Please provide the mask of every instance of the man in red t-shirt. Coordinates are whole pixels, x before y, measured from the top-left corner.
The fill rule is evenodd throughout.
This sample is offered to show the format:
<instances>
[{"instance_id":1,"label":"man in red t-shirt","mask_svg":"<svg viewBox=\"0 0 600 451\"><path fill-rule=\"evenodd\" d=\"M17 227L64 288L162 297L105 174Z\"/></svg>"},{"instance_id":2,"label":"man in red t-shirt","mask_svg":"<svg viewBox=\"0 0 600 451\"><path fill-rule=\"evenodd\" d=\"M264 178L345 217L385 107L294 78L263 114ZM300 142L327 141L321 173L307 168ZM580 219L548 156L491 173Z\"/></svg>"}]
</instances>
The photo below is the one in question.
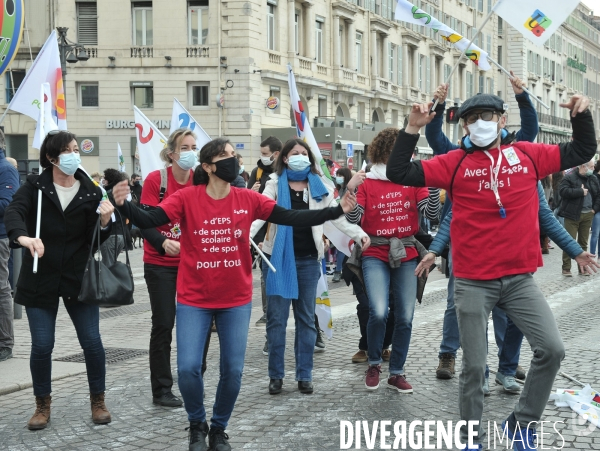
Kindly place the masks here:
<instances>
[{"instance_id":1,"label":"man in red t-shirt","mask_svg":"<svg viewBox=\"0 0 600 451\"><path fill-rule=\"evenodd\" d=\"M535 449L535 430L529 425L540 420L564 354L564 348L553 314L531 275L542 263L539 245L538 202L535 188L538 180L554 172L581 164L591 159L596 151L594 125L587 98L577 95L561 106L571 110L573 138L570 142L554 145L519 142L509 145L500 145L500 131L506 122L504 101L496 96L481 93L465 101L457 113L467 134L463 139L462 148L426 161L410 161L412 151L417 143L419 130L434 117L428 113L431 105L413 105L408 125L399 135L388 162L387 175L392 182L410 186L433 186L445 189L453 202L453 219L451 225L454 271L456 276L455 301L463 351L463 359L459 385L459 404L462 421L479 421L475 443L483 443L485 431L481 424L483 405L483 386L487 351L485 338L487 321L491 310L496 305L503 309L528 340L534 352L529 374L517 406L505 423L509 438L515 440L515 450ZM467 426L460 430L463 443L467 442Z\"/></svg>"}]
</instances>

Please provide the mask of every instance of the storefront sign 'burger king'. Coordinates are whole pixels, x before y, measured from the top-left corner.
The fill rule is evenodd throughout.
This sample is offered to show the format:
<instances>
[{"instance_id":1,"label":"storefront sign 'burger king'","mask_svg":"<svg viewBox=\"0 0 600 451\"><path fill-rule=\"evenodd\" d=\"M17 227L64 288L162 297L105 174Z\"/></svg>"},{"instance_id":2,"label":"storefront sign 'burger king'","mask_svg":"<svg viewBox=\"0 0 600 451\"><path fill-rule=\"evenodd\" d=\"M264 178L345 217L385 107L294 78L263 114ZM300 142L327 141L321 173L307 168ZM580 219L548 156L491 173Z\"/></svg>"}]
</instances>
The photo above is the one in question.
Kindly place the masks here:
<instances>
[{"instance_id":1,"label":"storefront sign 'burger king'","mask_svg":"<svg viewBox=\"0 0 600 451\"><path fill-rule=\"evenodd\" d=\"M266 102L266 107L271 110L274 110L278 108L279 107L280 99L274 96L272 96L268 98Z\"/></svg>"}]
</instances>

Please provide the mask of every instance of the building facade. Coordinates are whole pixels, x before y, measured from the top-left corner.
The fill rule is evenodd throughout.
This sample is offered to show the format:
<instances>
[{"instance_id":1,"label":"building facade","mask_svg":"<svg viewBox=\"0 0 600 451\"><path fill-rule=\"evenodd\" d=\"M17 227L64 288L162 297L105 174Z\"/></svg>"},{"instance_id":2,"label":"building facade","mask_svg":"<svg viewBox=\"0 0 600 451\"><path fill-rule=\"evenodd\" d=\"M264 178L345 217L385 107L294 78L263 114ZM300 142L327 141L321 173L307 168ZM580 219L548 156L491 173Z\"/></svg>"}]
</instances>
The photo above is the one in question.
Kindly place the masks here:
<instances>
[{"instance_id":1,"label":"building facade","mask_svg":"<svg viewBox=\"0 0 600 451\"><path fill-rule=\"evenodd\" d=\"M169 130L173 97L179 99L211 137L227 136L246 159L246 167L252 167L258 158L260 141L273 132L286 139L294 135L287 79L289 62L295 73L298 89L323 154L343 163L347 143L353 143L358 156L377 131L389 126L402 127L412 103L428 101L436 87L448 77L460 54L429 28L393 21L394 0L232 0L224 2L209 0L163 0L145 1L29 0L26 12L26 30L17 59L0 83L4 83L4 109L52 29L67 26L69 40L85 45L89 60L66 64L67 125L83 142L83 164L89 172L117 165L117 142L122 147L128 172L136 171L133 105L137 106L167 134ZM527 70L529 45L493 16L475 42L522 77L531 79ZM492 0L418 0L415 4L469 39L491 9ZM498 70L482 71L471 62L464 59L451 79L449 99L464 99L480 91L511 97L508 81ZM30 118L10 111L4 122L9 154L18 159L37 159L37 151L31 148L35 124ZM589 68L583 82L570 88L556 80L550 94L544 94L545 78L536 80L533 92L546 100L563 86L562 94L593 89L598 70ZM565 78L581 78L572 65L568 66L567 53L576 40L579 25L568 24L560 28L566 39L560 64ZM581 57L597 62L597 48L590 43L576 47L582 50ZM549 47L535 51L549 60L557 51ZM427 155L427 143L422 139L418 146ZM559 117L559 111L544 113ZM450 125L445 130L452 137Z\"/></svg>"}]
</instances>

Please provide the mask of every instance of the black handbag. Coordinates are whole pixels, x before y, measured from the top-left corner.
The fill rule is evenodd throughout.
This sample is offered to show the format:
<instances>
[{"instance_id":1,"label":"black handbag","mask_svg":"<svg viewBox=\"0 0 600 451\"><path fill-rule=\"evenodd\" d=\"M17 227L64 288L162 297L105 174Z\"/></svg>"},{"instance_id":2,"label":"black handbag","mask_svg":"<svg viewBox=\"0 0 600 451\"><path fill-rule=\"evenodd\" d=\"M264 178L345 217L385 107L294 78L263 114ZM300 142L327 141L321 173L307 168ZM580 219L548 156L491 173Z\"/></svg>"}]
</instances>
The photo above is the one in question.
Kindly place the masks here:
<instances>
[{"instance_id":1,"label":"black handbag","mask_svg":"<svg viewBox=\"0 0 600 451\"><path fill-rule=\"evenodd\" d=\"M134 285L128 253L127 246L125 246L126 260L126 264L115 260L109 268L103 263L101 259L96 259L94 252L94 243L97 238L98 250L100 254L100 219L99 217L95 227L89 256L84 273L80 293L77 299L83 303L105 307L113 307L133 304ZM117 244L115 239L115 256Z\"/></svg>"}]
</instances>

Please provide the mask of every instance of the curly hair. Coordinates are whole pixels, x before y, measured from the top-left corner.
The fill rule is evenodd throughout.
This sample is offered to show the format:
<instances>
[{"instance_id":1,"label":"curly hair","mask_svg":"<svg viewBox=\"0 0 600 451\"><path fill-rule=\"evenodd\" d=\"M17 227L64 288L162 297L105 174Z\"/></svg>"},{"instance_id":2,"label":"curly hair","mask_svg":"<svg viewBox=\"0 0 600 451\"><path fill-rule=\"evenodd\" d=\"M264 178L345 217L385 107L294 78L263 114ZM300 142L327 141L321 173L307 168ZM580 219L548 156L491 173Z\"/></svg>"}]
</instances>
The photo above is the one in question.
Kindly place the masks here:
<instances>
[{"instance_id":1,"label":"curly hair","mask_svg":"<svg viewBox=\"0 0 600 451\"><path fill-rule=\"evenodd\" d=\"M387 162L397 137L399 133L399 129L389 127L391 128L386 128L379 132L368 147L368 157L371 163L376 164L387 164Z\"/></svg>"}]
</instances>

